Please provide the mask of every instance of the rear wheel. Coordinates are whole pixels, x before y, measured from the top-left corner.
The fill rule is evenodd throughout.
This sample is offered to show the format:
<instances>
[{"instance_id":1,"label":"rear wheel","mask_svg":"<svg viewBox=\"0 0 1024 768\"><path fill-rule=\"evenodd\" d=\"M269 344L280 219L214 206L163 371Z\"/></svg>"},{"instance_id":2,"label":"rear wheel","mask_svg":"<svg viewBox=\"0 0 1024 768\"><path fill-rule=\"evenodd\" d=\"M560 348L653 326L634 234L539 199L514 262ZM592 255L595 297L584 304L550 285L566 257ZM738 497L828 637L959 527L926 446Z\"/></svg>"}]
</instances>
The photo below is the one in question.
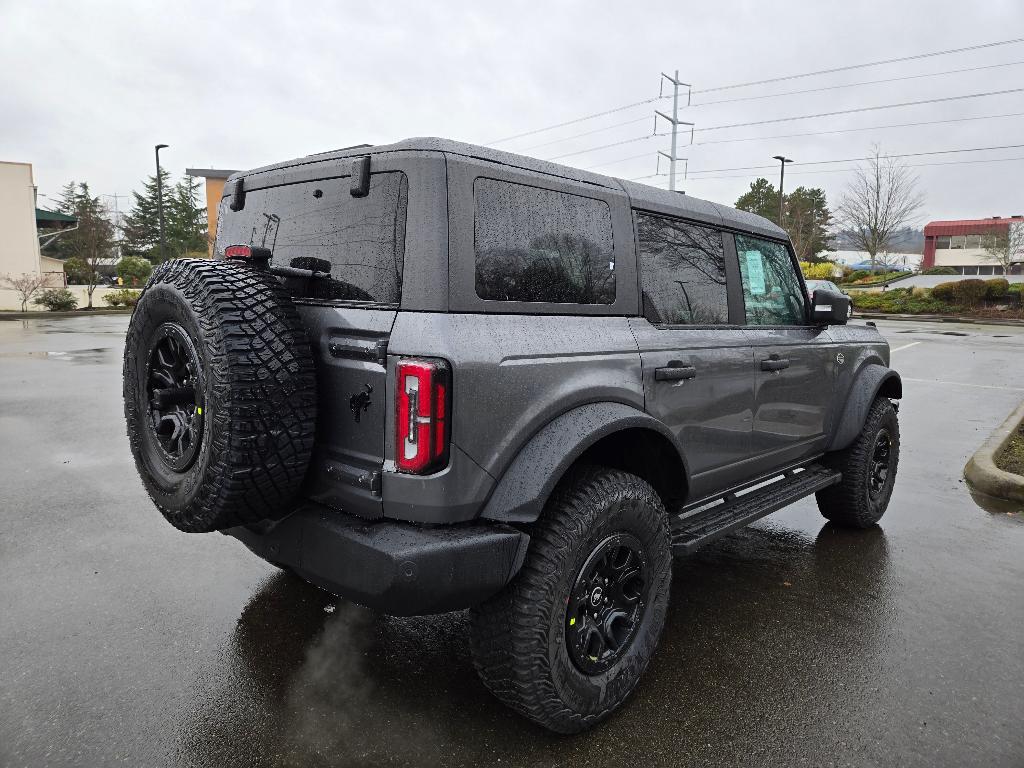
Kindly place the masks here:
<instances>
[{"instance_id":1,"label":"rear wheel","mask_svg":"<svg viewBox=\"0 0 1024 768\"><path fill-rule=\"evenodd\" d=\"M520 573L504 591L471 612L471 644L474 663L486 686L507 705L550 730L567 733L581 731L608 716L632 692L651 659L661 633L668 604L672 562L667 515L659 497L647 483L635 476L618 470L588 467L580 469L560 485L532 530L530 548Z\"/></svg>"},{"instance_id":2,"label":"rear wheel","mask_svg":"<svg viewBox=\"0 0 1024 768\"><path fill-rule=\"evenodd\" d=\"M879 397L872 404L860 434L850 446L843 450L826 455L822 463L842 473L842 482L816 493L816 499L822 515L835 523L851 527L866 528L876 524L886 511L893 489L898 465L900 442L899 428L895 409L887 398Z\"/></svg>"}]
</instances>

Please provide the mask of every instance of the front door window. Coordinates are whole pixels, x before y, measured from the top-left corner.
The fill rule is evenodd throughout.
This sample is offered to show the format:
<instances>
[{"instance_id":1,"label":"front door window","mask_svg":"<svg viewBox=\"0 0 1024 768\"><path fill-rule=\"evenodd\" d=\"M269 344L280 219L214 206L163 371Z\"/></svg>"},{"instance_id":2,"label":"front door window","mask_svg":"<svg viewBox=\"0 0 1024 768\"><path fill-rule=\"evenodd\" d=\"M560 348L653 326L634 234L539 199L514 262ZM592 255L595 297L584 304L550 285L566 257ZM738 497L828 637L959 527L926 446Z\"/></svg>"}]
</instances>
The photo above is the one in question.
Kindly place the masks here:
<instances>
[{"instance_id":1,"label":"front door window","mask_svg":"<svg viewBox=\"0 0 1024 768\"><path fill-rule=\"evenodd\" d=\"M746 325L802 325L805 321L805 305L798 275L788 250L783 244L742 235L736 235L735 240L741 275L745 306Z\"/></svg>"}]
</instances>

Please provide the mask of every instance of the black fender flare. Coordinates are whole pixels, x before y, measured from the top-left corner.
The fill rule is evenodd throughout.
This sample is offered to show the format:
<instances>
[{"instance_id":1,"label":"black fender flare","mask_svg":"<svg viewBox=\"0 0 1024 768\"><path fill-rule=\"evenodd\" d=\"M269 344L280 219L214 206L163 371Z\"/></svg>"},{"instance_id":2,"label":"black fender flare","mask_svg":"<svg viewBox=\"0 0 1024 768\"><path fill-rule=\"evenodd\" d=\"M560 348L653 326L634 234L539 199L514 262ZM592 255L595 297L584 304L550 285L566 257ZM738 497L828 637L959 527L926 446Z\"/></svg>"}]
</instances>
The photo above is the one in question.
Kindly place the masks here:
<instances>
[{"instance_id":1,"label":"black fender flare","mask_svg":"<svg viewBox=\"0 0 1024 768\"><path fill-rule=\"evenodd\" d=\"M898 373L885 365L870 362L858 372L852 384L843 412L832 433L832 438L826 450L831 451L840 450L850 445L861 431L871 405L883 389L885 396L897 399L902 398L902 382Z\"/></svg>"},{"instance_id":2,"label":"black fender flare","mask_svg":"<svg viewBox=\"0 0 1024 768\"><path fill-rule=\"evenodd\" d=\"M626 404L613 402L599 402L579 406L555 418L532 437L509 464L481 513L481 518L509 523L530 523L538 518L548 498L563 475L584 452L602 438L622 430L638 428L649 429L668 439L675 449L688 479L689 474L685 459L675 436L664 424L645 412Z\"/></svg>"}]
</instances>

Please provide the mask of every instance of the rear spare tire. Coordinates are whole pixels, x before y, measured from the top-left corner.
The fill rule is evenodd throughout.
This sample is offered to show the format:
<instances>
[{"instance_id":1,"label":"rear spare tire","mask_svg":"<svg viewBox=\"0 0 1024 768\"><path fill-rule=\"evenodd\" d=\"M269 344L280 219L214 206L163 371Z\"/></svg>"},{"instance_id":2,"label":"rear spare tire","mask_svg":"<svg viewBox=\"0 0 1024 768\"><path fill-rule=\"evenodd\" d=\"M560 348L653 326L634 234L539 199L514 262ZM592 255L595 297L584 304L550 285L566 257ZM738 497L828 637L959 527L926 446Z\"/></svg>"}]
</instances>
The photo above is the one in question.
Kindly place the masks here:
<instances>
[{"instance_id":1,"label":"rear spare tire","mask_svg":"<svg viewBox=\"0 0 1024 768\"><path fill-rule=\"evenodd\" d=\"M279 517L290 512L312 456L316 411L315 375L309 341L289 295L274 278L239 262L185 259L164 263L155 270L138 302L130 322L125 346L123 395L128 436L135 463L147 491L167 521L185 532L207 532Z\"/></svg>"}]
</instances>

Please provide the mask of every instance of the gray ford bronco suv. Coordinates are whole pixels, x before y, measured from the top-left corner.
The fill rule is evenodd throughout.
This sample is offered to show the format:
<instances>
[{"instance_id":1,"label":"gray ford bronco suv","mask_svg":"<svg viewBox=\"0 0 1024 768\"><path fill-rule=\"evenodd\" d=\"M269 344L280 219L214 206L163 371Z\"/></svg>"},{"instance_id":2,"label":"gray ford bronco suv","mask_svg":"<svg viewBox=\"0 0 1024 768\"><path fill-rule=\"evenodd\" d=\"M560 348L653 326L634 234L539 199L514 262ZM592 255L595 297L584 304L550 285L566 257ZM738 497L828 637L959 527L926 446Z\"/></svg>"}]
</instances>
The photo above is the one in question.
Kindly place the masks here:
<instances>
[{"instance_id":1,"label":"gray ford bronco suv","mask_svg":"<svg viewBox=\"0 0 1024 768\"><path fill-rule=\"evenodd\" d=\"M675 193L477 146L436 139L413 139L386 146L359 146L232 175L220 204L214 260L174 260L156 268L130 321L124 364L124 403L131 449L146 489L167 520L182 531L230 534L267 561L343 598L395 615L470 610L472 659L488 689L513 709L554 731L577 732L607 717L633 690L654 653L668 608L673 558L813 493L823 516L840 525L869 528L882 517L892 493L900 447L895 403L903 391L884 340L871 325L847 325L848 298L819 290L809 298L786 232L760 217Z\"/></svg>"}]
</instances>

